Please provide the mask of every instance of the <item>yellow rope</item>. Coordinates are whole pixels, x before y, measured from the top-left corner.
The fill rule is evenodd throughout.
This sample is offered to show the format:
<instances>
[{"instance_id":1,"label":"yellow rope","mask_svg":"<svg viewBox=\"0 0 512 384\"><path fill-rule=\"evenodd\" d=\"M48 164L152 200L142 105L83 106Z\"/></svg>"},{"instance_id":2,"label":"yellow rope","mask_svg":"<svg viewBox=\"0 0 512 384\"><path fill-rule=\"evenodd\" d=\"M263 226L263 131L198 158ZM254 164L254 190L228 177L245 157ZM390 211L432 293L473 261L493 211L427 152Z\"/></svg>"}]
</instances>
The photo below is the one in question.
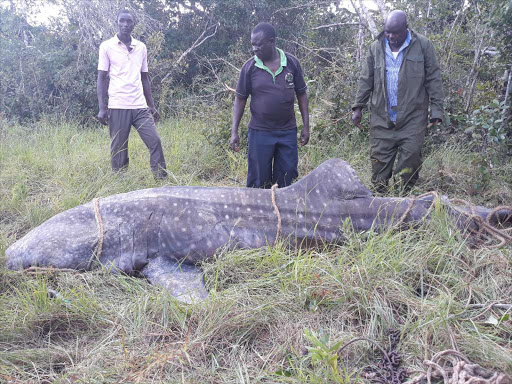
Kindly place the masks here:
<instances>
[{"instance_id":1,"label":"yellow rope","mask_svg":"<svg viewBox=\"0 0 512 384\"><path fill-rule=\"evenodd\" d=\"M433 196L433 199L431 204L427 210L427 211L423 217L424 220L428 215L429 215L433 208L435 203L439 198L438 194L436 191L432 191L423 194L419 196L411 198L411 200L409 204L404 213L398 221L394 226L399 227L405 220L407 216L412 210L416 201L422 198L429 196Z\"/></svg>"},{"instance_id":2,"label":"yellow rope","mask_svg":"<svg viewBox=\"0 0 512 384\"><path fill-rule=\"evenodd\" d=\"M276 237L276 241L277 241L281 233L282 227L282 220L276 201L276 195L275 191L278 187L278 184L274 184L271 189L271 195L273 207L278 219Z\"/></svg>"},{"instance_id":3,"label":"yellow rope","mask_svg":"<svg viewBox=\"0 0 512 384\"><path fill-rule=\"evenodd\" d=\"M32 266L28 268L20 271L14 271L20 273L25 273L33 275L39 274L60 273L65 272L78 273L79 271L75 269L64 268L44 267L40 267Z\"/></svg>"},{"instance_id":4,"label":"yellow rope","mask_svg":"<svg viewBox=\"0 0 512 384\"><path fill-rule=\"evenodd\" d=\"M500 247L508 243L512 243L512 236L508 235L508 232L512 230L512 228L504 229L498 229L493 226L490 221L495 214L502 210L506 209L512 211L512 207L508 206L501 206L497 207L490 212L485 220L475 213L474 206L470 203L461 199L455 199L451 201L450 207L474 222L479 226L478 230L476 231L468 227L471 232L477 235L481 235L483 232L491 237L497 238L500 242L494 245L487 245L487 248L491 249ZM460 204L469 207L470 213L467 212L455 206L454 204Z\"/></svg>"},{"instance_id":5,"label":"yellow rope","mask_svg":"<svg viewBox=\"0 0 512 384\"><path fill-rule=\"evenodd\" d=\"M512 231L512 228L504 229L498 229L491 224L492 217L502 210L512 210L512 207L508 206L499 206L493 209L487 216L486 220L485 220L475 212L474 205L464 200L458 199L450 200L449 206L455 211L467 217L469 221L473 221L478 227L478 231L468 226L468 230L478 237L484 233L492 238L499 240L499 243L494 245L487 245L488 249L498 248L508 243L512 243L512 237L507 232ZM436 201L440 201L438 193L435 191L431 191L416 197L412 197L408 207L394 226L396 228L403 224L407 216L412 210L417 200L429 196L433 196L432 202L423 217L423 221L428 217L434 206ZM470 212L468 212L454 205L458 204L466 206Z\"/></svg>"},{"instance_id":6,"label":"yellow rope","mask_svg":"<svg viewBox=\"0 0 512 384\"><path fill-rule=\"evenodd\" d=\"M99 261L101 256L104 238L104 227L100 211L99 198L95 198L93 201L93 204L98 233L98 240L96 248L89 262L88 268L90 271L92 264L93 260L95 259Z\"/></svg>"}]
</instances>

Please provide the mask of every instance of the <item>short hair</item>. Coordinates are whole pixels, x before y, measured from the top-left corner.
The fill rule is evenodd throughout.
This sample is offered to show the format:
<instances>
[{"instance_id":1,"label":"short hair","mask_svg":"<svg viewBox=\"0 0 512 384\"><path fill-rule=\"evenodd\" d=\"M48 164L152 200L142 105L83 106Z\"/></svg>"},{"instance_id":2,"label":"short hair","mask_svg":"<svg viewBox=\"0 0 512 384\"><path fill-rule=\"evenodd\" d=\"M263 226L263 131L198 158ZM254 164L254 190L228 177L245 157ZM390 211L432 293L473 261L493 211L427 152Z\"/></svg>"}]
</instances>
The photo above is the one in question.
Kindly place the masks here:
<instances>
[{"instance_id":1,"label":"short hair","mask_svg":"<svg viewBox=\"0 0 512 384\"><path fill-rule=\"evenodd\" d=\"M132 10L128 9L121 9L118 13L116 19L117 20L119 19L120 15L125 14L130 14L132 17L135 23L137 22L137 18L135 14Z\"/></svg>"},{"instance_id":2,"label":"short hair","mask_svg":"<svg viewBox=\"0 0 512 384\"><path fill-rule=\"evenodd\" d=\"M256 34L257 33L262 32L265 38L271 39L272 38L276 39L276 33L275 29L270 23L264 22L260 22L253 28L252 33L252 34Z\"/></svg>"},{"instance_id":3,"label":"short hair","mask_svg":"<svg viewBox=\"0 0 512 384\"><path fill-rule=\"evenodd\" d=\"M409 27L408 26L407 14L404 12L400 10L392 10L388 15L385 21L385 24L390 24L398 26L405 28Z\"/></svg>"}]
</instances>

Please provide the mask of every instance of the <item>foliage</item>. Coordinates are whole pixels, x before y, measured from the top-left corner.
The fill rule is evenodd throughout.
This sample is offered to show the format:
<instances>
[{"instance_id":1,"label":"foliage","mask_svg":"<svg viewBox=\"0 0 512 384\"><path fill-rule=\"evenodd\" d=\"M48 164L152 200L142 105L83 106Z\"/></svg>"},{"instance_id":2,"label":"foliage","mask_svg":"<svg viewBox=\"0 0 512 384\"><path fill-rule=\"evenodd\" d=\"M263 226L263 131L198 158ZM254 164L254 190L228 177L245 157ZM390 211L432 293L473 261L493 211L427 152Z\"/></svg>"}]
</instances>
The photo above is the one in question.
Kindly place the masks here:
<instances>
[{"instance_id":1,"label":"foliage","mask_svg":"<svg viewBox=\"0 0 512 384\"><path fill-rule=\"evenodd\" d=\"M502 62L510 65L512 60L512 0L503 0L501 1L497 1L498 6L497 6L491 22L493 27L496 31L497 43L502 47L501 52L500 59Z\"/></svg>"},{"instance_id":2,"label":"foliage","mask_svg":"<svg viewBox=\"0 0 512 384\"><path fill-rule=\"evenodd\" d=\"M122 5L135 11L140 22L134 34L148 44L153 93L161 112L167 115L181 115L201 103L225 116L222 124L227 127L232 105L224 93L234 88L238 77L238 69L250 56L250 30L258 21L267 20L278 26L278 45L300 58L307 78L313 115L312 124L319 132L318 139L327 142L337 140L350 123L350 107L355 91L360 63L372 38L365 27L358 28L359 16L352 10L323 1L313 3L306 0L253 1L245 0L206 0L194 2L163 0L126 0ZM95 83L97 51L100 42L115 32L115 13L120 3L114 0L98 1L52 0L53 4L61 7L61 16L50 20L46 25L34 26L29 23L31 15L39 11L36 1L28 1L26 9L1 7L2 54L0 58L0 106L9 120L32 121L49 114L78 119L84 124L91 124L97 108ZM389 2L387 9L402 8L409 14L411 27L432 39L442 66L448 114L469 117L472 104L489 105L494 98L503 101L502 73L510 63L510 0L451 2L416 0L412 2ZM193 45L203 32L213 35L197 47ZM510 124L507 119L495 137L499 137L504 129L511 138ZM483 36L495 36L484 44L481 55L478 48ZM373 13L378 28L382 28L382 17ZM468 127L463 125L454 131L461 135ZM219 132L216 141L226 138Z\"/></svg>"},{"instance_id":3,"label":"foliage","mask_svg":"<svg viewBox=\"0 0 512 384\"><path fill-rule=\"evenodd\" d=\"M470 121L471 125L466 129L465 133L470 135L473 139L481 141L487 141L490 143L503 143L506 138L502 123L503 121L501 116L505 107L504 103L495 99L489 104L476 109L472 112Z\"/></svg>"},{"instance_id":4,"label":"foliage","mask_svg":"<svg viewBox=\"0 0 512 384\"><path fill-rule=\"evenodd\" d=\"M326 379L330 382L335 383L347 383L352 382L349 377L344 377L340 374L338 366L338 358L339 360L338 351L342 345L342 341L338 341L334 343L329 343L329 335L323 332L317 333L311 330L305 329L304 334L305 339L313 345L306 347L310 353L313 366L318 366L322 367L322 371L317 375L321 378Z\"/></svg>"}]
</instances>

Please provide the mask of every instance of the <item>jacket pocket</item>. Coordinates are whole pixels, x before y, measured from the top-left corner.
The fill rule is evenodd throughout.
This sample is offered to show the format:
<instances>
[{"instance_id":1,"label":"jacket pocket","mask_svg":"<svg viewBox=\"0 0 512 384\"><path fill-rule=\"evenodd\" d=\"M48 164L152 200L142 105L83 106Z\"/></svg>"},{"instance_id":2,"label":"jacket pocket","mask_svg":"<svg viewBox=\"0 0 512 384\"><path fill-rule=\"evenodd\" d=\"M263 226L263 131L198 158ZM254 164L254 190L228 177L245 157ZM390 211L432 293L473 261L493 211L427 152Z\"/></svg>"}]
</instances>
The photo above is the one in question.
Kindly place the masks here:
<instances>
[{"instance_id":1,"label":"jacket pocket","mask_svg":"<svg viewBox=\"0 0 512 384\"><path fill-rule=\"evenodd\" d=\"M423 77L424 75L424 58L420 56L408 56L410 57L406 57L406 72L409 78L410 77Z\"/></svg>"}]
</instances>

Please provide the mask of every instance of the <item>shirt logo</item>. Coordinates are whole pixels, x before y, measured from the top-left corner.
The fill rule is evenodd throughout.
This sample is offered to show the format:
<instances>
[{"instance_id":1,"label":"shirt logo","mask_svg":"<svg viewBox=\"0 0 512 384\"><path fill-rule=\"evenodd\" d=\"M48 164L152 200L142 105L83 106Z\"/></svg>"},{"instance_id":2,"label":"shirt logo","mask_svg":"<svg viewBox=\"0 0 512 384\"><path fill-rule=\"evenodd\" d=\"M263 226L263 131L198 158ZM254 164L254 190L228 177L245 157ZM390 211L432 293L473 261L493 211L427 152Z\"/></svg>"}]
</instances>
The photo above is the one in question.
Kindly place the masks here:
<instances>
[{"instance_id":1,"label":"shirt logo","mask_svg":"<svg viewBox=\"0 0 512 384\"><path fill-rule=\"evenodd\" d=\"M285 76L286 88L294 88L294 77L292 73L287 73Z\"/></svg>"}]
</instances>

